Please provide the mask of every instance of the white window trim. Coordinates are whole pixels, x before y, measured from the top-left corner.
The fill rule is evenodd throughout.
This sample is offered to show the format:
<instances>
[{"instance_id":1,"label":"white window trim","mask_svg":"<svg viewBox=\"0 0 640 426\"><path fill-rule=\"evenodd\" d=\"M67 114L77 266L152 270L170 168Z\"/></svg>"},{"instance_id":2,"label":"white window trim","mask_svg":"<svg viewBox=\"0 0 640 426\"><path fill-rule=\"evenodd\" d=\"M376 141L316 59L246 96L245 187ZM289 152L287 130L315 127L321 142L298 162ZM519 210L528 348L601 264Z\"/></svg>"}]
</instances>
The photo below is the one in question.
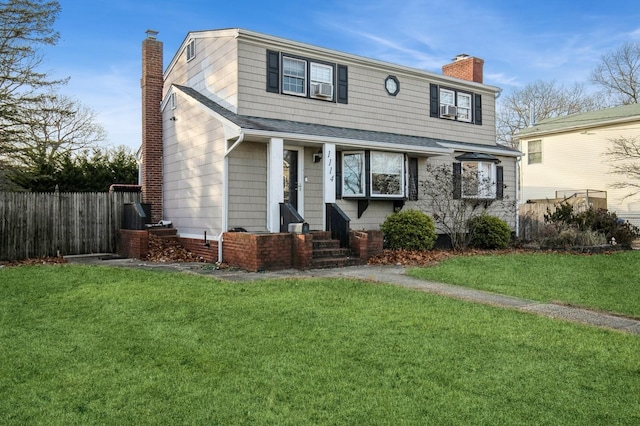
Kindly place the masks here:
<instances>
[{"instance_id":1,"label":"white window trim","mask_svg":"<svg viewBox=\"0 0 640 426\"><path fill-rule=\"evenodd\" d=\"M305 97L307 96L307 87L308 83L307 76L307 70L308 64L306 60L292 57L288 56L283 56L282 64L282 93L298 96ZM288 76L285 72L284 67L284 60L289 60L302 63L304 66L304 73L303 77L295 76L289 76L295 78L301 78L303 81L302 88L303 86L303 93L285 90L284 79Z\"/></svg>"},{"instance_id":2,"label":"white window trim","mask_svg":"<svg viewBox=\"0 0 640 426\"><path fill-rule=\"evenodd\" d=\"M467 122L471 122L473 117L473 98L471 94L470 93L462 92L457 92L457 96L456 99L458 111L462 109L468 110L468 119L461 118L461 117L460 113L456 118L460 121ZM461 108L459 99L461 96L468 97L469 101L469 106L468 108L462 107Z\"/></svg>"},{"instance_id":3,"label":"white window trim","mask_svg":"<svg viewBox=\"0 0 640 426\"><path fill-rule=\"evenodd\" d=\"M467 161L461 163L461 197L465 199L496 199L497 195L497 187L496 178L497 174L496 169L496 163L491 162ZM489 175L488 177L490 185L487 189L481 183L484 182L484 178L478 176L477 186L476 190L477 194L468 194L465 190L465 165L472 163L478 165L476 166L479 174L482 167L489 167ZM487 193L486 189L490 190Z\"/></svg>"},{"instance_id":4,"label":"white window trim","mask_svg":"<svg viewBox=\"0 0 640 426\"><path fill-rule=\"evenodd\" d=\"M377 151L370 151L370 156L372 156L376 153L391 155L400 156L402 160L401 162L400 179L401 177L400 186L400 194L374 194L373 185L373 175L374 171L372 165L370 165L370 190L371 198L404 198L405 194L406 177L405 158L404 154L400 153Z\"/></svg>"},{"instance_id":5,"label":"white window trim","mask_svg":"<svg viewBox=\"0 0 640 426\"><path fill-rule=\"evenodd\" d=\"M439 107L447 105L455 106L458 112L461 109L468 110L468 119L464 118L463 119L459 113L455 115L455 121L458 121L472 123L474 122L474 107L473 102L474 98L472 93L445 88L439 86ZM469 102L468 101L469 107L468 108L460 106L460 98L462 97L468 98ZM443 101L442 93L449 94L453 102L447 102ZM447 118L445 115L439 114L439 118Z\"/></svg>"},{"instance_id":6,"label":"white window trim","mask_svg":"<svg viewBox=\"0 0 640 426\"><path fill-rule=\"evenodd\" d=\"M440 100L440 105L451 105L455 106L456 92L453 90L448 89L444 88L440 88L439 98ZM453 103L446 102L442 101L442 93L450 93L453 100Z\"/></svg>"},{"instance_id":7,"label":"white window trim","mask_svg":"<svg viewBox=\"0 0 640 426\"><path fill-rule=\"evenodd\" d=\"M186 52L187 62L188 62L195 58L196 54L195 43L195 39L191 39L187 44L186 48Z\"/></svg>"},{"instance_id":8,"label":"white window trim","mask_svg":"<svg viewBox=\"0 0 640 426\"><path fill-rule=\"evenodd\" d=\"M381 154L396 155L401 157L401 165L399 194L374 194L373 181L374 170L371 164L369 166L369 175L367 176L366 151L346 151L342 153L342 168L341 197L346 198L389 199L402 199L406 197L407 191L407 165L406 157L403 153L369 150L369 158L377 153ZM361 193L353 194L349 193L345 193L345 179L347 175L345 164L345 159L347 155L353 155L355 154L361 155L361 160L360 164L361 170L361 180L360 185L362 189ZM367 187L367 180L369 181Z\"/></svg>"},{"instance_id":9,"label":"white window trim","mask_svg":"<svg viewBox=\"0 0 640 426\"><path fill-rule=\"evenodd\" d=\"M350 197L366 197L366 175L365 177L366 169L365 165L366 159L364 151L347 151L342 153L342 196L347 198ZM361 157L361 179L360 186L362 189L361 193L355 194L350 193L345 195L345 187L346 189L345 180L346 175L345 168L345 157L348 155L353 155L358 153Z\"/></svg>"},{"instance_id":10,"label":"white window trim","mask_svg":"<svg viewBox=\"0 0 640 426\"><path fill-rule=\"evenodd\" d=\"M310 75L309 79L310 81L310 85L316 83L322 84L323 83L331 85L331 97L315 96L311 93L311 97L316 97L330 101L333 100L334 84L334 67L330 65L310 61L309 64ZM330 71L330 76L328 81L325 81L312 78L313 72L314 67L326 69Z\"/></svg>"}]
</instances>

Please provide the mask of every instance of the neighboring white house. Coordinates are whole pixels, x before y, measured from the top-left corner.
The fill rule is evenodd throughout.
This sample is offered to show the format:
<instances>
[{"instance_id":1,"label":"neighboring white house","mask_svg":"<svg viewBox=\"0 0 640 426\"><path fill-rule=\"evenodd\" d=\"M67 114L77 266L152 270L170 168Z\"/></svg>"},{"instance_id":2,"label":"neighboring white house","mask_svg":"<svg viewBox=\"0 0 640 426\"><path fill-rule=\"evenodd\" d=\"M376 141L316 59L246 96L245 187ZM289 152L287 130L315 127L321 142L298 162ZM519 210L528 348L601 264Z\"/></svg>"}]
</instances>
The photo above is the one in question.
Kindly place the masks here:
<instances>
[{"instance_id":1,"label":"neighboring white house","mask_svg":"<svg viewBox=\"0 0 640 426\"><path fill-rule=\"evenodd\" d=\"M630 193L629 189L613 187L614 183L625 181L625 176L611 174L611 159L605 155L615 138L640 138L640 103L544 120L519 132L518 136L521 151L526 154L521 161L521 184L520 201L524 203L530 200L553 198L559 193L564 196L587 190L606 191L607 209L636 225L640 225L640 197L625 197Z\"/></svg>"}]
</instances>

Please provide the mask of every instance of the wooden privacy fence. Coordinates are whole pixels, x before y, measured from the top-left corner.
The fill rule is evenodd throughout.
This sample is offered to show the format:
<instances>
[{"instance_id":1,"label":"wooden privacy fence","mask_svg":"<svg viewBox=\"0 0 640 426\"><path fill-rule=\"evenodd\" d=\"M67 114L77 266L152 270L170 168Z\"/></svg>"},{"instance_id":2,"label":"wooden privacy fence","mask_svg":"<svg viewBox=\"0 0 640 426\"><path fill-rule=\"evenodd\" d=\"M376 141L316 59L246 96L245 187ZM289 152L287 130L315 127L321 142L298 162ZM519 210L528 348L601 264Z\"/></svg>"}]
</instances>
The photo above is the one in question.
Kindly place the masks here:
<instances>
[{"instance_id":1,"label":"wooden privacy fence","mask_svg":"<svg viewBox=\"0 0 640 426\"><path fill-rule=\"evenodd\" d=\"M133 192L86 193L18 193L0 192L0 260L11 260L47 256L98 253L111 253L115 251L117 231L120 230L122 210L125 203L140 202L141 194Z\"/></svg>"},{"instance_id":2,"label":"wooden privacy fence","mask_svg":"<svg viewBox=\"0 0 640 426\"><path fill-rule=\"evenodd\" d=\"M585 190L581 192L569 191L574 193L568 197L542 200L532 200L533 202L526 203L519 206L519 232L520 238L529 241L537 239L545 233L545 228L547 225L543 219L546 214L555 212L562 203L572 204L574 213L580 213L590 208L599 209L607 209L607 200L605 191ZM556 195L564 195L557 192Z\"/></svg>"}]
</instances>

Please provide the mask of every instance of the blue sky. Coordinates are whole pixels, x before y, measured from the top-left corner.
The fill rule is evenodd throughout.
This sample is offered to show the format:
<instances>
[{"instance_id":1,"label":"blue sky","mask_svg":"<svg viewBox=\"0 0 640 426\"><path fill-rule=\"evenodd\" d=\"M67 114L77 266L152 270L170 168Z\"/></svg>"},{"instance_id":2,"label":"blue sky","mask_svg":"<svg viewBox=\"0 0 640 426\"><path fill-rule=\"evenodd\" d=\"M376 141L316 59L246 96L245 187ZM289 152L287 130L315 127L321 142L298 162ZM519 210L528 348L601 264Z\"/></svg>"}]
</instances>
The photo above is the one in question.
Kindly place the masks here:
<instances>
[{"instance_id":1,"label":"blue sky","mask_svg":"<svg viewBox=\"0 0 640 426\"><path fill-rule=\"evenodd\" d=\"M140 105L141 43L148 28L159 31L158 37L164 44L166 66L189 31L237 27L438 73L456 54L463 53L484 58L484 83L501 87L507 92L537 80L554 81L563 84L587 81L590 73L603 55L628 41L640 41L640 3L636 0L620 0L613 2L585 0L566 1L438 0L330 0L318 1L180 0L60 0L62 11L55 25L61 37L57 46L44 50L43 69L58 77L70 76L70 81L60 92L74 97L97 112L99 121L108 132L110 146L124 145L137 149L140 143Z\"/></svg>"}]
</instances>

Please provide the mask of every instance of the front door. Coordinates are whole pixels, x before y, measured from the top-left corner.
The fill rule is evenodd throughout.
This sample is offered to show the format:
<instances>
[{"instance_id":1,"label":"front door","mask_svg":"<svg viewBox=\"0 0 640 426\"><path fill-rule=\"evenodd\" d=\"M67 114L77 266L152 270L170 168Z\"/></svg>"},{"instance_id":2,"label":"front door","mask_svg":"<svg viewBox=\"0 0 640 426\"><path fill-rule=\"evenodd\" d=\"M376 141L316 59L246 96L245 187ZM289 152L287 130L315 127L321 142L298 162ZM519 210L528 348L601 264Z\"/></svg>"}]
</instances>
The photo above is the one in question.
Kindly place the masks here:
<instances>
[{"instance_id":1,"label":"front door","mask_svg":"<svg viewBox=\"0 0 640 426\"><path fill-rule=\"evenodd\" d=\"M298 211L298 192L299 188L298 173L298 151L296 150L284 149L283 162L284 202L289 203Z\"/></svg>"}]
</instances>

